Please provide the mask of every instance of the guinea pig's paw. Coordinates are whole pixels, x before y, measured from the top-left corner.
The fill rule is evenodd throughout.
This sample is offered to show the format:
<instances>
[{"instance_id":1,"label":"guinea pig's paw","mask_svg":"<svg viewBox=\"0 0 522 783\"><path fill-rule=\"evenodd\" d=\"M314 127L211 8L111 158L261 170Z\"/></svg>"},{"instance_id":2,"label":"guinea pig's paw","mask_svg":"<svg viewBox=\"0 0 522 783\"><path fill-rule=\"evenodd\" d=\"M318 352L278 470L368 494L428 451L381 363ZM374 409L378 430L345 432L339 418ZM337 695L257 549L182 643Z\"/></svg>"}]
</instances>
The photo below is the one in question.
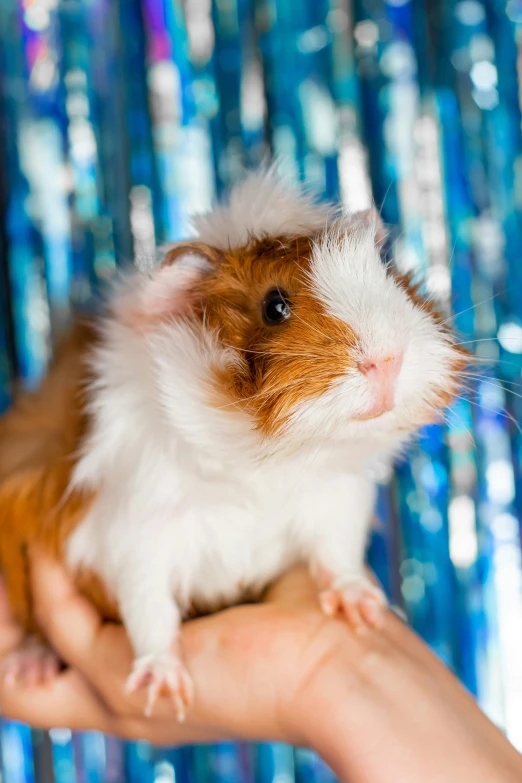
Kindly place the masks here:
<instances>
[{"instance_id":1,"label":"guinea pig's paw","mask_svg":"<svg viewBox=\"0 0 522 783\"><path fill-rule=\"evenodd\" d=\"M0 675L8 687L19 683L28 686L35 686L51 684L60 670L60 661L55 652L37 638L28 635L21 643L19 647L5 657L0 664Z\"/></svg>"},{"instance_id":2,"label":"guinea pig's paw","mask_svg":"<svg viewBox=\"0 0 522 783\"><path fill-rule=\"evenodd\" d=\"M384 619L383 611L387 604L387 600L382 590L365 577L361 576L335 582L333 586L318 595L323 612L330 616L343 616L355 632L360 632L365 625L376 628L381 627Z\"/></svg>"},{"instance_id":3,"label":"guinea pig's paw","mask_svg":"<svg viewBox=\"0 0 522 783\"><path fill-rule=\"evenodd\" d=\"M133 669L127 681L126 688L127 693L133 693L144 688L147 688L147 702L145 710L146 718L151 716L158 697L163 694L168 695L173 701L176 711L178 722L184 722L186 713L193 700L193 687L192 680L182 660L175 653L167 652L168 653L147 655L137 659L134 663Z\"/></svg>"}]
</instances>

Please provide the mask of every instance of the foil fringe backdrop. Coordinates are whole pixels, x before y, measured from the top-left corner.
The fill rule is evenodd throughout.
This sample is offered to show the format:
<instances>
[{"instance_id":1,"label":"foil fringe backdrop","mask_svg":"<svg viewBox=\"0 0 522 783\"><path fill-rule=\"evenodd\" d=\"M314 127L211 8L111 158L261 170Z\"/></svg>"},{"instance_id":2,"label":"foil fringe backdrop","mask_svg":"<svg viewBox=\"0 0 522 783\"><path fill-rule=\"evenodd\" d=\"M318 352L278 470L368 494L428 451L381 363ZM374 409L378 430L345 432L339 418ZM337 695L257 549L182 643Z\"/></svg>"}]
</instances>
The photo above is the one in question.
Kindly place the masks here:
<instances>
[{"instance_id":1,"label":"foil fringe backdrop","mask_svg":"<svg viewBox=\"0 0 522 783\"><path fill-rule=\"evenodd\" d=\"M341 198L348 210L365 209L374 199L392 229L390 249L401 268L419 272L430 295L439 300L480 363L467 395L453 405L444 424L427 428L391 477L382 475L377 525L369 557L392 598L404 606L412 625L463 680L484 709L522 751L522 372L522 145L521 140L522 0L501 0L203 0L1 0L0 19L0 407L8 404L15 373L30 387L37 383L51 354L53 338L77 309L85 308L118 266L133 261L146 266L159 243L178 239L190 232L190 215L207 208L248 167L276 154L289 172L304 179L324 198ZM123 781L332 782L331 772L311 752L279 745L220 744L204 748L154 749L144 743L124 743L92 733L78 734L60 728L41 733L4 720L0 729L1 783Z\"/></svg>"}]
</instances>

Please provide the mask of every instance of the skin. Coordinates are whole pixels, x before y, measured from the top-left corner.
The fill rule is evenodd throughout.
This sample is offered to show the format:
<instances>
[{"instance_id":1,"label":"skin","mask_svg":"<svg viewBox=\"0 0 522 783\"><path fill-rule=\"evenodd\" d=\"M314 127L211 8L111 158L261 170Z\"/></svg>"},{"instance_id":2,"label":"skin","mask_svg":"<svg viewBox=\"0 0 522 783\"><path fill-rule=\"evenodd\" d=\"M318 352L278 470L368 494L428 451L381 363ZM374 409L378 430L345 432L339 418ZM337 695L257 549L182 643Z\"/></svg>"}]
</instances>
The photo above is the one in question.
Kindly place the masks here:
<instances>
[{"instance_id":1,"label":"skin","mask_svg":"<svg viewBox=\"0 0 522 783\"><path fill-rule=\"evenodd\" d=\"M365 628L357 635L341 620L325 617L319 607L316 589L304 570L298 569L284 576L269 592L262 604L238 607L184 624L182 642L196 689L196 700L183 726L175 722L173 704L161 697L152 719L143 718L144 695L126 696L124 686L132 661L132 651L123 628L103 623L91 605L78 595L60 567L39 555L33 562L34 595L38 597L36 609L41 626L70 668L45 686L0 683L0 709L6 716L42 727L66 725L74 729L95 729L130 739L143 738L157 744L195 743L226 738L281 741L312 747L321 754L341 780L353 783L419 783L446 783L453 780L463 783L513 783L522 779L522 758L483 714L453 676L392 612L387 612L381 629ZM10 619L4 598L0 603L0 655L14 649L21 635Z\"/></svg>"}]
</instances>

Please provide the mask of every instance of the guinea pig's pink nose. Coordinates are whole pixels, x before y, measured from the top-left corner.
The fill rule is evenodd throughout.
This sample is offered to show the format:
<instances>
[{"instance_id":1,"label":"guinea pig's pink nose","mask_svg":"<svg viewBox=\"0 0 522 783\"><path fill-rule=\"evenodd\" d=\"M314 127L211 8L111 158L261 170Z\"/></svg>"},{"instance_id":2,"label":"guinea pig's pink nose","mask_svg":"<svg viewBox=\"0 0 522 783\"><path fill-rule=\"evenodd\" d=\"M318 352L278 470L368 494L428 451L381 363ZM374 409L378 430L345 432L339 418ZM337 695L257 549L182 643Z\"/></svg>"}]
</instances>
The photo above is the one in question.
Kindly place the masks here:
<instances>
[{"instance_id":1,"label":"guinea pig's pink nose","mask_svg":"<svg viewBox=\"0 0 522 783\"><path fill-rule=\"evenodd\" d=\"M396 382L402 366L404 356L400 353L382 358L370 358L363 361L358 364L358 368L361 373L367 377L371 385L372 403L367 415L372 417L391 410L394 405L394 399Z\"/></svg>"},{"instance_id":2,"label":"guinea pig's pink nose","mask_svg":"<svg viewBox=\"0 0 522 783\"><path fill-rule=\"evenodd\" d=\"M401 369L403 358L402 354L388 356L383 359L368 359L358 364L358 369L365 375L370 377L387 379L389 381L395 380Z\"/></svg>"}]
</instances>

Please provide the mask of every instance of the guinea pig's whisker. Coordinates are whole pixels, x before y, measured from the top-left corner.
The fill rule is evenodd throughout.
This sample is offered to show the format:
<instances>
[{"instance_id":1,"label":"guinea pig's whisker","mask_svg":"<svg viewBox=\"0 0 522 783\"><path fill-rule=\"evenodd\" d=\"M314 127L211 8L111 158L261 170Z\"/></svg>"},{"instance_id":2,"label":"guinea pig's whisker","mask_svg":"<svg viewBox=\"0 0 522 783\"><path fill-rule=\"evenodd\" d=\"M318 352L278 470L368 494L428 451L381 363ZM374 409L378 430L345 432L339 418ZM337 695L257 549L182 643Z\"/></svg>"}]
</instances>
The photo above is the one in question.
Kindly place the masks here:
<instances>
[{"instance_id":1,"label":"guinea pig's whisker","mask_svg":"<svg viewBox=\"0 0 522 783\"><path fill-rule=\"evenodd\" d=\"M298 254L296 257L296 260L304 262L305 264L309 261L309 257L307 256L302 256ZM298 277L297 279L299 279Z\"/></svg>"},{"instance_id":2,"label":"guinea pig's whisker","mask_svg":"<svg viewBox=\"0 0 522 783\"><path fill-rule=\"evenodd\" d=\"M465 430L466 436L472 446L474 446L475 442L471 430L467 426L463 419L452 409L449 409L448 412L442 412L442 415L445 422L450 428L454 428L456 426L449 420L449 412L458 420Z\"/></svg>"},{"instance_id":3,"label":"guinea pig's whisker","mask_svg":"<svg viewBox=\"0 0 522 783\"><path fill-rule=\"evenodd\" d=\"M452 320L487 303L493 300L500 295L497 293L465 309L451 315L440 323L443 325Z\"/></svg>"},{"instance_id":4,"label":"guinea pig's whisker","mask_svg":"<svg viewBox=\"0 0 522 783\"><path fill-rule=\"evenodd\" d=\"M454 343L454 345L459 346L466 345L472 343L478 343L492 341L498 341L498 336L491 336L491 337L472 339L464 341ZM505 335L502 339L503 341L512 339L520 342L520 337L515 335L511 337Z\"/></svg>"},{"instance_id":5,"label":"guinea pig's whisker","mask_svg":"<svg viewBox=\"0 0 522 783\"><path fill-rule=\"evenodd\" d=\"M498 357L497 358L477 357L475 356L470 364L471 367L475 364L482 365L493 365L502 363L504 365L514 366L518 368L520 367L520 362L517 362Z\"/></svg>"},{"instance_id":6,"label":"guinea pig's whisker","mask_svg":"<svg viewBox=\"0 0 522 783\"><path fill-rule=\"evenodd\" d=\"M253 399L256 395L246 397L237 399L223 405L217 407L217 410L227 410L225 409L236 407L242 403L247 402Z\"/></svg>"},{"instance_id":7,"label":"guinea pig's whisker","mask_svg":"<svg viewBox=\"0 0 522 783\"><path fill-rule=\"evenodd\" d=\"M303 323L306 326L324 338L328 343L332 343L332 338L311 325L311 324L306 321L302 318L300 317L294 312L293 316Z\"/></svg>"},{"instance_id":8,"label":"guinea pig's whisker","mask_svg":"<svg viewBox=\"0 0 522 783\"><path fill-rule=\"evenodd\" d=\"M396 236L394 240L391 244L388 251L387 255L391 255L394 251L395 247L405 235L406 232L403 230Z\"/></svg>"},{"instance_id":9,"label":"guinea pig's whisker","mask_svg":"<svg viewBox=\"0 0 522 783\"><path fill-rule=\"evenodd\" d=\"M313 281L313 276L310 271L302 269L296 273L296 280L301 283L305 286L309 286Z\"/></svg>"},{"instance_id":10,"label":"guinea pig's whisker","mask_svg":"<svg viewBox=\"0 0 522 783\"><path fill-rule=\"evenodd\" d=\"M507 393L519 398L522 399L522 394L519 393L510 388L506 388L501 382L496 379L492 379L487 377L479 376L467 375L470 379L477 382L484 383L491 385L503 390ZM521 386L518 383L517 386Z\"/></svg>"},{"instance_id":11,"label":"guinea pig's whisker","mask_svg":"<svg viewBox=\"0 0 522 783\"><path fill-rule=\"evenodd\" d=\"M501 379L491 375L486 375L479 372L479 371L468 370L464 371L460 374L460 377L468 377L475 378L483 380L496 380L500 383L508 383L512 385L518 386L522 386L522 384L513 381Z\"/></svg>"},{"instance_id":12,"label":"guinea pig's whisker","mask_svg":"<svg viewBox=\"0 0 522 783\"><path fill-rule=\"evenodd\" d=\"M257 351L253 349L235 347L231 345L225 344L226 347L245 353L251 353L256 355L265 356L300 357L305 358L324 359L329 358L324 354L305 353L295 352L267 351Z\"/></svg>"},{"instance_id":13,"label":"guinea pig's whisker","mask_svg":"<svg viewBox=\"0 0 522 783\"><path fill-rule=\"evenodd\" d=\"M457 238L455 238L451 251L451 252L448 258L448 262L447 266L450 273L452 272L454 263L456 246L457 242Z\"/></svg>"},{"instance_id":14,"label":"guinea pig's whisker","mask_svg":"<svg viewBox=\"0 0 522 783\"><path fill-rule=\"evenodd\" d=\"M496 414L500 414L504 418L509 419L516 427L518 432L522 435L522 428L514 417L504 408L493 409L485 406L483 404L473 400L470 398L465 398L460 395L456 395L458 399L465 400L480 409Z\"/></svg>"},{"instance_id":15,"label":"guinea pig's whisker","mask_svg":"<svg viewBox=\"0 0 522 783\"><path fill-rule=\"evenodd\" d=\"M392 186L394 182L395 181L391 178L388 186L385 192L382 203L378 211L378 215L382 218L382 211L384 207L385 203L386 200L388 196Z\"/></svg>"},{"instance_id":16,"label":"guinea pig's whisker","mask_svg":"<svg viewBox=\"0 0 522 783\"><path fill-rule=\"evenodd\" d=\"M425 311L425 312L429 310L429 306L431 306L434 302L436 306L440 303L440 299L437 296L435 292L431 292L428 296L424 298L424 302L422 304L421 309Z\"/></svg>"},{"instance_id":17,"label":"guinea pig's whisker","mask_svg":"<svg viewBox=\"0 0 522 783\"><path fill-rule=\"evenodd\" d=\"M289 388L302 385L307 382L303 378L299 378L289 383L288 382L268 388L257 394L269 396L275 396ZM319 373L314 373L314 380L330 380L330 375L326 371Z\"/></svg>"},{"instance_id":18,"label":"guinea pig's whisker","mask_svg":"<svg viewBox=\"0 0 522 783\"><path fill-rule=\"evenodd\" d=\"M261 391L243 398L235 400L218 407L218 409L223 409L234 406L240 403L259 399L268 398L271 396L276 396L282 392L286 391L289 388L303 384L303 379L301 378L292 382L283 384L282 385L267 389ZM326 379L328 376L326 374L316 375L313 377L318 378L324 377Z\"/></svg>"},{"instance_id":19,"label":"guinea pig's whisker","mask_svg":"<svg viewBox=\"0 0 522 783\"><path fill-rule=\"evenodd\" d=\"M510 387L522 388L522 383L517 383L516 381L512 381L507 379L502 379L490 376L480 376L478 373L475 377L478 379L485 381L487 380L491 381L492 380L496 381L503 386L507 386L506 390L511 391ZM469 375L470 378L474 376Z\"/></svg>"}]
</instances>

